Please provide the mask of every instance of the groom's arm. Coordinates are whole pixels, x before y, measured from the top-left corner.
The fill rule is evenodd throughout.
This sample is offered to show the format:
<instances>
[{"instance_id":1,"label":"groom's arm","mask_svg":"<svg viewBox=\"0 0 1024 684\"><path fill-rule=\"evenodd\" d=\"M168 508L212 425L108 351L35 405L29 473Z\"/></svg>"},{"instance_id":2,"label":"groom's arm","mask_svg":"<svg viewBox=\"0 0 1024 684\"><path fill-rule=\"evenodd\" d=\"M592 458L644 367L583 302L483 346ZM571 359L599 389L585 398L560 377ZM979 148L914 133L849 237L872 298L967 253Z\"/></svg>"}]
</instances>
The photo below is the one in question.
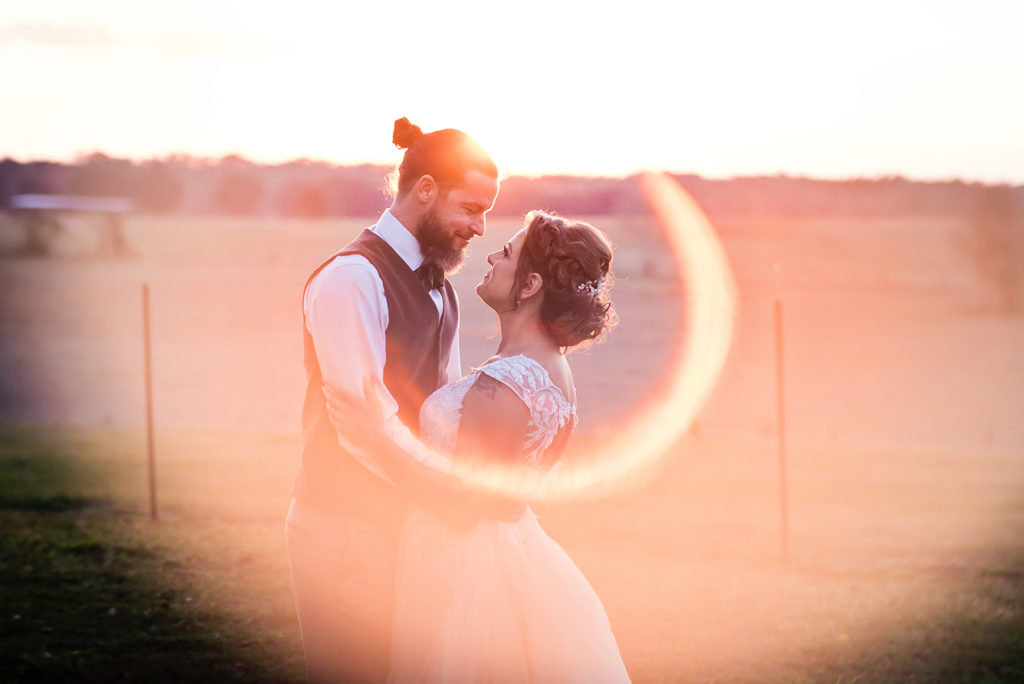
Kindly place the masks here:
<instances>
[{"instance_id":1,"label":"groom's arm","mask_svg":"<svg viewBox=\"0 0 1024 684\"><path fill-rule=\"evenodd\" d=\"M307 289L304 299L307 328L311 335L325 384L340 392L357 397L363 396L363 379L368 374L380 381L376 383L388 433L396 443L418 460L429 460L430 455L397 416L398 404L383 383L383 371L386 360L385 332L388 324L388 310L382 282L376 271L363 256L348 255L336 258L316 276ZM346 435L338 432L339 443L361 463L380 477L389 479L374 458Z\"/></svg>"}]
</instances>

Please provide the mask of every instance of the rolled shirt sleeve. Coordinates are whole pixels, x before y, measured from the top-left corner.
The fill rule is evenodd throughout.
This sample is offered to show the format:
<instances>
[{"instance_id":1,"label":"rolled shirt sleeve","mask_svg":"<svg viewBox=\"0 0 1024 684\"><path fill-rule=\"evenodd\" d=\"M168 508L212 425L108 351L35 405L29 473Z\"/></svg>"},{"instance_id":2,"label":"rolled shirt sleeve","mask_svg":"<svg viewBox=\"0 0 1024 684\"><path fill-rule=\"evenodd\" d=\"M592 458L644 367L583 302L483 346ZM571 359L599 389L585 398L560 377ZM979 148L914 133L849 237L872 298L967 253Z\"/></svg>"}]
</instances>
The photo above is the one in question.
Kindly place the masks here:
<instances>
[{"instance_id":1,"label":"rolled shirt sleeve","mask_svg":"<svg viewBox=\"0 0 1024 684\"><path fill-rule=\"evenodd\" d=\"M430 466L443 469L446 461L426 448L397 416L398 403L383 384L383 372L386 360L386 331L388 324L388 309L382 281L370 262L360 255L345 255L336 258L321 270L307 288L304 299L304 310L307 329L311 335L324 382L334 389L355 397L363 397L363 377L369 373L377 380L378 397L383 408L386 428L392 439L415 459ZM370 471L390 482L373 455L348 440L345 434L338 432L338 443ZM447 370L448 378L461 372L457 334Z\"/></svg>"}]
</instances>

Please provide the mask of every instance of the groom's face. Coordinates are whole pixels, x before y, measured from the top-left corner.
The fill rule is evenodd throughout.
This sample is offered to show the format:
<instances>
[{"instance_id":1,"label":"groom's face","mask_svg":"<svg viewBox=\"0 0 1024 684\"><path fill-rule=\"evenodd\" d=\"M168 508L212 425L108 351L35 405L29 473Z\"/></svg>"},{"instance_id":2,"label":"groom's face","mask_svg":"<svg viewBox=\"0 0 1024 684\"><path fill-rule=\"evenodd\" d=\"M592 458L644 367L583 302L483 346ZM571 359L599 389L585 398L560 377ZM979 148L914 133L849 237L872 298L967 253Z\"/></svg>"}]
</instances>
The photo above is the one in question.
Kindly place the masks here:
<instances>
[{"instance_id":1,"label":"groom's face","mask_svg":"<svg viewBox=\"0 0 1024 684\"><path fill-rule=\"evenodd\" d=\"M433 204L420 219L417 229L417 236L425 257L434 260L448 273L453 273L460 268L465 259L469 243L473 238L484 235L486 227L486 214L492 209L498 190L498 179L476 171L468 171L463 185L442 188Z\"/></svg>"}]
</instances>

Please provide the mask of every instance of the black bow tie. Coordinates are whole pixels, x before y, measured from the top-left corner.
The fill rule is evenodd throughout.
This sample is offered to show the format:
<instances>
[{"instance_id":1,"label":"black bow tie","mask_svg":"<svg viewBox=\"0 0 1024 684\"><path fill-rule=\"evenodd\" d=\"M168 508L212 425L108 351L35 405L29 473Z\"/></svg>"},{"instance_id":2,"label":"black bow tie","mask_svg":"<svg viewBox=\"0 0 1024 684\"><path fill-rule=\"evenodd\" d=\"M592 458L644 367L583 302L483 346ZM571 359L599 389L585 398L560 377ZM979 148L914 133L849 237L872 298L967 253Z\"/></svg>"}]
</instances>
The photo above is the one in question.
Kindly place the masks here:
<instances>
[{"instance_id":1,"label":"black bow tie","mask_svg":"<svg viewBox=\"0 0 1024 684\"><path fill-rule=\"evenodd\" d=\"M443 287L445 273L443 269L435 263L431 262L424 262L414 273L420 278L427 290L440 289Z\"/></svg>"}]
</instances>

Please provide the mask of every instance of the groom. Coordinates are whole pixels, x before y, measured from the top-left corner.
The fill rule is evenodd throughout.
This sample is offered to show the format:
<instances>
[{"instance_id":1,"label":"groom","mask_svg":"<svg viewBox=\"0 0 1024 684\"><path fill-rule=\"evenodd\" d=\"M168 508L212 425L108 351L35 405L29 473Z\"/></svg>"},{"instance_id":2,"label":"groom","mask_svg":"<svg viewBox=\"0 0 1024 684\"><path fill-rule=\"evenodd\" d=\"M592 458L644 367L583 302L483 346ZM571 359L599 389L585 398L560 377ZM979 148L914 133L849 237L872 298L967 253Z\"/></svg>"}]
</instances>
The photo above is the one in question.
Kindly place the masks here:
<instances>
[{"instance_id":1,"label":"groom","mask_svg":"<svg viewBox=\"0 0 1024 684\"><path fill-rule=\"evenodd\" d=\"M469 241L485 232L485 218L498 193L498 171L492 159L466 133L450 128L426 134L404 118L395 122L393 142L406 152L398 169L395 202L372 226L312 272L303 294L304 354L308 382L302 414L303 454L286 527L291 573L309 681L320 682L381 682L387 677L395 563L399 529L409 498L391 484L370 453L364 452L331 425L322 388L326 384L349 395L362 396L364 375L371 372L387 390L380 398L386 410L388 431L397 443L422 461L416 435L420 404L435 389L462 376L458 340L458 300L446 276L463 263Z\"/></svg>"}]
</instances>

